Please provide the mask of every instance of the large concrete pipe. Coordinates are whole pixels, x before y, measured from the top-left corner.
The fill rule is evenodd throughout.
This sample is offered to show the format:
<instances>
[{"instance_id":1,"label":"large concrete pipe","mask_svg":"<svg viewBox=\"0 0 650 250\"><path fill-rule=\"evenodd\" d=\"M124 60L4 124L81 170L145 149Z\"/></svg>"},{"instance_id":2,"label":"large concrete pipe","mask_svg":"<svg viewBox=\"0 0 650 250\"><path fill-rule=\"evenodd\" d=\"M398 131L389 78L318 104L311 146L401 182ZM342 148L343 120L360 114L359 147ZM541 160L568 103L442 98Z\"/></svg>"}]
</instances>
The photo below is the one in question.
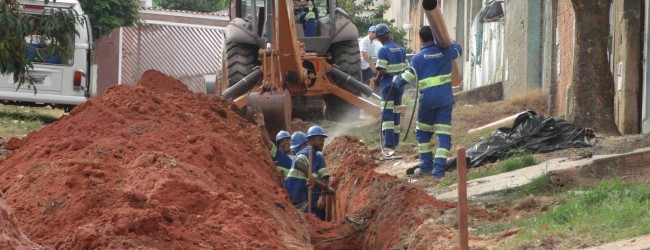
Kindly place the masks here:
<instances>
[{"instance_id":1,"label":"large concrete pipe","mask_svg":"<svg viewBox=\"0 0 650 250\"><path fill-rule=\"evenodd\" d=\"M444 21L443 17L442 12L439 7L438 0L423 0L422 5L426 17L429 23L430 28L434 37L434 41L437 46L441 48L449 48L452 44L452 40L450 36ZM452 63L452 86L459 86L462 82L462 76L460 72L459 67L455 59Z\"/></svg>"}]
</instances>

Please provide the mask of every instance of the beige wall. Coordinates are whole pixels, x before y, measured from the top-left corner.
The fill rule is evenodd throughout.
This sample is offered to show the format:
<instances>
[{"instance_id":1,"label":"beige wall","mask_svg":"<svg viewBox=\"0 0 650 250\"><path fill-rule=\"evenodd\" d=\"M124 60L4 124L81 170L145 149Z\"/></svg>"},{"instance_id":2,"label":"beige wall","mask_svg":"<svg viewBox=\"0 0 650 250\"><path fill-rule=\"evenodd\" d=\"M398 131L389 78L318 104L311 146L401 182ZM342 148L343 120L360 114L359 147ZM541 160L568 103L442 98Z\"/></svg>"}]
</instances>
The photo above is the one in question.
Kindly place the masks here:
<instances>
[{"instance_id":1,"label":"beige wall","mask_svg":"<svg viewBox=\"0 0 650 250\"><path fill-rule=\"evenodd\" d=\"M641 35L643 32L641 29L641 2L637 0L624 0L620 1L614 1L612 8L613 13L611 23L614 32L612 45L613 59L612 63L615 91L615 120L621 134L635 134L640 132L640 128L639 124L641 103L640 100L641 80L642 82L641 73L642 56Z\"/></svg>"}]
</instances>

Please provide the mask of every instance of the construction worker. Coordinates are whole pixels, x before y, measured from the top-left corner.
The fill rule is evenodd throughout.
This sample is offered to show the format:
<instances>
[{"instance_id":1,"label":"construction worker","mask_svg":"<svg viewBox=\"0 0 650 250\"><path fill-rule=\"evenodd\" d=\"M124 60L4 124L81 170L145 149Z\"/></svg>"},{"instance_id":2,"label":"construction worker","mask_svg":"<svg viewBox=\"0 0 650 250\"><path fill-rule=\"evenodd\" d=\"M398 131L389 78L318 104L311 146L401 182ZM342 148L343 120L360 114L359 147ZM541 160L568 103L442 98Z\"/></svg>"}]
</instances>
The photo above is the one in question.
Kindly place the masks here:
<instances>
[{"instance_id":1,"label":"construction worker","mask_svg":"<svg viewBox=\"0 0 650 250\"><path fill-rule=\"evenodd\" d=\"M316 15L314 11L310 11L308 4L308 0L294 0L294 12L296 20L300 22L303 26L304 35L307 37L312 37L316 35Z\"/></svg>"},{"instance_id":2,"label":"construction worker","mask_svg":"<svg viewBox=\"0 0 650 250\"><path fill-rule=\"evenodd\" d=\"M393 78L403 71L407 66L405 50L392 41L390 36L391 32L389 28L386 24L378 24L375 30L376 36L383 46L379 51L376 66L378 72L375 81L375 86L380 86L382 102L380 105L382 109L382 131L384 139L384 147L390 148L394 148L398 145L400 129L400 109L398 108L401 104L403 88L394 86L393 83Z\"/></svg>"},{"instance_id":3,"label":"construction worker","mask_svg":"<svg viewBox=\"0 0 650 250\"><path fill-rule=\"evenodd\" d=\"M261 134L263 143L265 147L269 150L269 154L272 158L275 163L278 170L282 172L284 179L288 174L293 160L292 153L290 146L290 139L291 135L286 131L282 131L278 132L275 139L275 143L271 142L267 131L265 127L264 117L262 113L260 111L253 116L254 120L257 124L260 129Z\"/></svg>"},{"instance_id":4,"label":"construction worker","mask_svg":"<svg viewBox=\"0 0 650 250\"><path fill-rule=\"evenodd\" d=\"M437 178L445 177L445 165L451 149L451 121L454 98L452 93L451 74L453 60L461 56L462 50L461 46L455 42L448 48L444 49L437 47L434 43L434 38L429 26L424 26L419 31L419 36L424 47L411 59L411 64L418 76L418 90L422 93L419 101L416 132L416 137L418 141L420 162L414 172L416 174L431 174ZM397 85L401 87L405 84L413 83L415 79L415 74L408 70L395 79ZM433 145L431 141L433 133L437 134L438 146L433 157Z\"/></svg>"},{"instance_id":5,"label":"construction worker","mask_svg":"<svg viewBox=\"0 0 650 250\"><path fill-rule=\"evenodd\" d=\"M375 43L379 41L377 41L375 32L376 26L371 26L368 30L368 35L362 38L359 43L361 55L362 81L364 83L371 85L368 81L377 73L376 67L372 60L372 57L377 55Z\"/></svg>"},{"instance_id":6,"label":"construction worker","mask_svg":"<svg viewBox=\"0 0 650 250\"><path fill-rule=\"evenodd\" d=\"M319 153L323 148L326 135L324 130L319 126L313 126L308 129L307 136L308 146L300 150L295 157L291 168L285 182L285 186L292 202L296 207L306 212L308 209L308 186L312 187L312 203L310 204L312 212L321 220L325 220L325 213L323 209L318 209L317 204L321 194L333 194L334 190L329 185L329 174L323 155ZM312 169L312 176L309 175L309 159L311 159ZM310 147L312 150L312 155L309 155Z\"/></svg>"},{"instance_id":7,"label":"construction worker","mask_svg":"<svg viewBox=\"0 0 650 250\"><path fill-rule=\"evenodd\" d=\"M295 154L304 148L307 147L307 137L303 132L299 131L295 132L291 135L291 144L290 148L293 153Z\"/></svg>"}]
</instances>

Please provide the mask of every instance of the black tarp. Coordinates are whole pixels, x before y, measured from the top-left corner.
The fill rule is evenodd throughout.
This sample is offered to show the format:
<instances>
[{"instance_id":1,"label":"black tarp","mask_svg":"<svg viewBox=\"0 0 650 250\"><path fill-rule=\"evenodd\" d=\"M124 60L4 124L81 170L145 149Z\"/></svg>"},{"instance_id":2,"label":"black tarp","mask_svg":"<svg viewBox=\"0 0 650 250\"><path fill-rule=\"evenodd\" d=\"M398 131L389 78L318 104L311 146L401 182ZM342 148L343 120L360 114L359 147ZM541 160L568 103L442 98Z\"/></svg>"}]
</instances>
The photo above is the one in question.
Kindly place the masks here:
<instances>
[{"instance_id":1,"label":"black tarp","mask_svg":"<svg viewBox=\"0 0 650 250\"><path fill-rule=\"evenodd\" d=\"M519 152L528 151L534 153L540 153L569 148L591 147L597 142L593 130L588 128L584 129L564 120L548 116L538 115L533 111L528 111L517 116L512 127L505 127L497 129L488 137L480 140L466 150L467 160L468 167L477 167L488 162L494 162ZM454 159L447 162L447 170L456 169L456 163Z\"/></svg>"}]
</instances>

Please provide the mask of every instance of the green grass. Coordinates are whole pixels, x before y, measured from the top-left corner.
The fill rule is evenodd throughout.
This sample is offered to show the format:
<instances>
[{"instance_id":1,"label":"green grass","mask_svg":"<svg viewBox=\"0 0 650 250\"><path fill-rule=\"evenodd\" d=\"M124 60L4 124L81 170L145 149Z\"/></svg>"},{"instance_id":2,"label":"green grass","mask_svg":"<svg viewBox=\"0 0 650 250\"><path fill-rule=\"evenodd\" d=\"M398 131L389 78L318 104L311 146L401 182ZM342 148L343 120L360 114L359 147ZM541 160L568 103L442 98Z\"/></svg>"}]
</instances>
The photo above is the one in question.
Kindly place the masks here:
<instances>
[{"instance_id":1,"label":"green grass","mask_svg":"<svg viewBox=\"0 0 650 250\"><path fill-rule=\"evenodd\" d=\"M0 137L4 138L17 137L21 138L25 136L30 132L41 128L46 124L56 121L63 113L63 111L49 108L37 108L17 106L7 105L0 104Z\"/></svg>"},{"instance_id":2,"label":"green grass","mask_svg":"<svg viewBox=\"0 0 650 250\"><path fill-rule=\"evenodd\" d=\"M535 158L530 152L526 151L521 153L517 154L505 159L493 169L489 169L481 168L475 169L469 172L467 176L467 180L471 180L499 174L512 171L530 166L537 164ZM457 182L457 176L450 176L444 178L439 185L442 187L449 186Z\"/></svg>"},{"instance_id":3,"label":"green grass","mask_svg":"<svg viewBox=\"0 0 650 250\"><path fill-rule=\"evenodd\" d=\"M566 193L566 202L532 219L520 221L517 225L525 229L514 240L507 242L499 247L511 248L516 245L532 241L542 236L565 235L583 238L588 237L607 242L649 234L650 230L650 187L638 185L625 186L617 181L605 181L597 187L579 192Z\"/></svg>"},{"instance_id":4,"label":"green grass","mask_svg":"<svg viewBox=\"0 0 650 250\"><path fill-rule=\"evenodd\" d=\"M459 147L464 147L466 148L474 144L481 138L483 138L488 136L495 130L493 129L488 128L471 133L467 133L463 132L464 133L455 132L452 137L452 143L453 145L457 145ZM453 129L453 124L452 127Z\"/></svg>"}]
</instances>

